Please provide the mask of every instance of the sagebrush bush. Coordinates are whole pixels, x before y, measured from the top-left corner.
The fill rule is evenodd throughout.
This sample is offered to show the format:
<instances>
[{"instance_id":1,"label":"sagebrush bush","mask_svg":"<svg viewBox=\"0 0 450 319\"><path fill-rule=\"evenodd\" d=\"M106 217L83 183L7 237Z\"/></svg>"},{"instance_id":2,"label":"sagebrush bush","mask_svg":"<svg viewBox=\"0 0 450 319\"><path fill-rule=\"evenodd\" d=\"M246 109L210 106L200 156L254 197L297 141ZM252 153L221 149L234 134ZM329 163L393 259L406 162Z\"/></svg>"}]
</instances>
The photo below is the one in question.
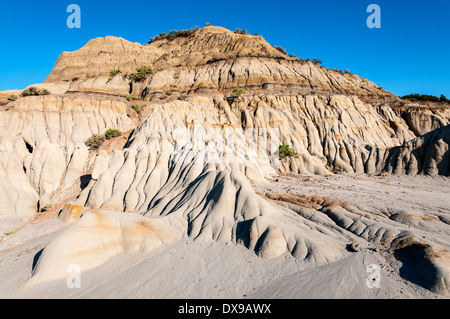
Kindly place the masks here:
<instances>
[{"instance_id":1,"label":"sagebrush bush","mask_svg":"<svg viewBox=\"0 0 450 319\"><path fill-rule=\"evenodd\" d=\"M137 72L133 74L131 74L131 79L135 82L141 82L147 79L148 75L156 73L155 72L151 65L147 66L142 66L136 69Z\"/></svg>"},{"instance_id":2,"label":"sagebrush bush","mask_svg":"<svg viewBox=\"0 0 450 319\"><path fill-rule=\"evenodd\" d=\"M176 31L178 30L173 30L168 33L164 32L150 39L149 44L153 42L163 40L172 41L179 37L183 38L184 37L188 37L192 35L199 29L198 25L197 27L190 29Z\"/></svg>"},{"instance_id":3,"label":"sagebrush bush","mask_svg":"<svg viewBox=\"0 0 450 319\"><path fill-rule=\"evenodd\" d=\"M18 98L18 96L14 94L12 94L8 96L8 100L11 101L16 101Z\"/></svg>"},{"instance_id":4,"label":"sagebrush bush","mask_svg":"<svg viewBox=\"0 0 450 319\"><path fill-rule=\"evenodd\" d=\"M285 49L279 46L274 46L274 48L280 52L285 55L288 55Z\"/></svg>"},{"instance_id":5,"label":"sagebrush bush","mask_svg":"<svg viewBox=\"0 0 450 319\"><path fill-rule=\"evenodd\" d=\"M52 208L52 204L48 204L44 205L41 209L41 212L45 212L50 210Z\"/></svg>"},{"instance_id":6,"label":"sagebrush bush","mask_svg":"<svg viewBox=\"0 0 450 319\"><path fill-rule=\"evenodd\" d=\"M244 89L240 88L235 88L230 96L224 98L224 100L228 102L230 104L234 103L240 96L246 92Z\"/></svg>"},{"instance_id":7,"label":"sagebrush bush","mask_svg":"<svg viewBox=\"0 0 450 319\"><path fill-rule=\"evenodd\" d=\"M110 76L113 77L119 74L120 73L122 72L118 69L113 69L111 70L110 71Z\"/></svg>"},{"instance_id":8,"label":"sagebrush bush","mask_svg":"<svg viewBox=\"0 0 450 319\"><path fill-rule=\"evenodd\" d=\"M106 139L109 139L117 137L122 135L122 132L120 130L114 129L108 129L105 133L104 135Z\"/></svg>"},{"instance_id":9,"label":"sagebrush bush","mask_svg":"<svg viewBox=\"0 0 450 319\"><path fill-rule=\"evenodd\" d=\"M51 94L50 91L44 88L42 89L35 87L32 86L22 91L21 96L25 97L26 96L34 96L47 95Z\"/></svg>"},{"instance_id":10,"label":"sagebrush bush","mask_svg":"<svg viewBox=\"0 0 450 319\"><path fill-rule=\"evenodd\" d=\"M284 143L280 146L279 145L278 156L279 154L279 159L282 160L288 157L297 157L300 155L288 145Z\"/></svg>"},{"instance_id":11,"label":"sagebrush bush","mask_svg":"<svg viewBox=\"0 0 450 319\"><path fill-rule=\"evenodd\" d=\"M141 110L140 106L138 104L134 104L130 107L132 108L137 112L135 113L140 114Z\"/></svg>"},{"instance_id":12,"label":"sagebrush bush","mask_svg":"<svg viewBox=\"0 0 450 319\"><path fill-rule=\"evenodd\" d=\"M91 136L85 143L91 150L95 150L99 148L103 143L105 139L105 136L103 135L95 134Z\"/></svg>"},{"instance_id":13,"label":"sagebrush bush","mask_svg":"<svg viewBox=\"0 0 450 319\"><path fill-rule=\"evenodd\" d=\"M129 101L136 100L140 100L141 98L136 96L132 94L119 94L119 96L125 98Z\"/></svg>"},{"instance_id":14,"label":"sagebrush bush","mask_svg":"<svg viewBox=\"0 0 450 319\"><path fill-rule=\"evenodd\" d=\"M319 65L323 64L323 62L318 58L313 58L312 62Z\"/></svg>"}]
</instances>

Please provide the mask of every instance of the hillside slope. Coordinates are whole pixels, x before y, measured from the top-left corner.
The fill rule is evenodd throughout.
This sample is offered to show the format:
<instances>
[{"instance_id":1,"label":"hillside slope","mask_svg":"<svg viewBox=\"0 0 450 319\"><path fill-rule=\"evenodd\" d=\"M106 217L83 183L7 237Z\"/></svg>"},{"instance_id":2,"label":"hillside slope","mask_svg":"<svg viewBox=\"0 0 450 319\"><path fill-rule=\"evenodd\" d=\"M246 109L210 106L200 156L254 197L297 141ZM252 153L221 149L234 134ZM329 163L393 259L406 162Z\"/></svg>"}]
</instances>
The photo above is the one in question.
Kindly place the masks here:
<instances>
[{"instance_id":1,"label":"hillside slope","mask_svg":"<svg viewBox=\"0 0 450 319\"><path fill-rule=\"evenodd\" d=\"M406 103L373 83L356 75L327 69L316 63L286 56L259 36L240 34L218 27L211 26L189 32L187 36L158 39L145 46L114 37L93 39L78 51L62 53L51 73L41 86L59 93L5 102L0 111L0 171L0 183L4 190L0 195L0 217L18 217L50 219L58 215L67 227L47 245L40 255L26 287L64 278L68 265L77 264L83 271L92 270L125 253L157 254L189 238L195 244L217 242L246 248L262 259L292 258L312 268L339 261L352 255L359 243L366 248L376 246L389 257L411 263L403 254L409 250L436 275L426 277L418 283L433 292L448 295L450 290L449 244L445 239L450 233L448 212L435 211L424 216L408 212L381 212L377 209L352 205L332 198L302 198L290 193L290 185L275 192L258 192L255 185L290 175L330 176L334 174L409 175L447 176L449 172L449 108L425 108ZM111 127L128 133L105 142L98 150L88 148L85 142L92 134L102 134ZM150 65L154 69L139 82L132 75L138 67ZM278 148L284 142L297 154L279 159ZM49 203L54 206L46 213L37 212ZM13 239L4 235L0 247ZM244 90L242 94L233 96L236 87ZM443 233L438 236L429 236L437 230ZM132 108L133 103L139 106L139 113Z\"/></svg>"}]
</instances>

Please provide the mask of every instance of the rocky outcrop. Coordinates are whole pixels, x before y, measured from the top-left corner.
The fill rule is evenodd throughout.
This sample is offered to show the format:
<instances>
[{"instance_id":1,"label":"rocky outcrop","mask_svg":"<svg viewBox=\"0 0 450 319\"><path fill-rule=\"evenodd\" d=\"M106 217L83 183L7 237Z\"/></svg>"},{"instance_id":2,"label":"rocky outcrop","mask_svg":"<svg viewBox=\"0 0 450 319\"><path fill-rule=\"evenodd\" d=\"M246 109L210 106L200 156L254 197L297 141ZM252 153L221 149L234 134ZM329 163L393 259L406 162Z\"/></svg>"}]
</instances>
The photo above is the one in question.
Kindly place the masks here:
<instances>
[{"instance_id":1,"label":"rocky outcrop","mask_svg":"<svg viewBox=\"0 0 450 319\"><path fill-rule=\"evenodd\" d=\"M437 108L415 107L411 107L401 111L400 115L403 117L409 128L416 136L420 136L425 134L436 129L443 127L450 124L450 108Z\"/></svg>"},{"instance_id":2,"label":"rocky outcrop","mask_svg":"<svg viewBox=\"0 0 450 319\"><path fill-rule=\"evenodd\" d=\"M138 67L152 63L156 57L162 54L161 50L148 46L143 46L138 43L133 43L121 38L106 36L108 37L92 39L88 42L86 46L74 52L63 52L56 62L52 71L48 76L44 82L48 83L62 81L66 80L70 81L75 78L82 78L102 76L109 76L112 69L119 69L124 73L128 72L132 73Z\"/></svg>"},{"instance_id":3,"label":"rocky outcrop","mask_svg":"<svg viewBox=\"0 0 450 319\"><path fill-rule=\"evenodd\" d=\"M398 212L391 216L336 202L306 203L287 194L257 194L252 185L283 173L328 175L335 173L406 174L449 175L449 115L447 110L427 110L402 106L399 98L357 75L327 69L315 63L286 56L259 36L240 34L218 27L207 27L192 32L186 37L159 40L143 45L112 37L93 39L79 50L62 54L42 87L53 86L54 95L22 98L14 102L6 102L0 113L0 160L1 216L31 215L75 184L78 193L61 211L60 219L72 225L44 249L30 283L43 282L64 276L68 265L77 263L83 270L93 268L122 252L148 252L157 250L188 237L196 241L216 241L244 246L263 258L275 258L288 254L308 264L317 265L335 261L361 249L358 240L390 247L409 233L407 223L413 223L416 217ZM432 286L445 294L448 290L448 266L432 254L448 247L439 235L424 254L433 262L443 281ZM129 132L123 138L96 151L88 149L84 142L93 134L103 134L109 127ZM128 75L143 65L152 65L156 72L141 82L133 82ZM284 142L296 152L280 160L277 148ZM247 92L230 99L230 94L238 86ZM141 100L127 102L120 94L132 94ZM129 107L136 102L141 110L136 112ZM109 74L112 69L120 69L119 75Z\"/></svg>"},{"instance_id":4,"label":"rocky outcrop","mask_svg":"<svg viewBox=\"0 0 450 319\"><path fill-rule=\"evenodd\" d=\"M123 39L110 36L91 40L82 48L73 52L63 52L45 82L49 83L65 80L80 79L73 86L84 87L93 90L108 90L106 82L91 79L100 76L110 77L110 70L119 69L122 76L136 72L136 68L145 65L152 65L157 72L146 81L132 86L134 95L163 93L173 89L179 92L216 92L229 91L238 86L275 92L315 92L366 95L378 95L394 98L392 94L378 87L373 83L354 74L348 74L326 69L312 62L289 57L276 49L260 36L237 34L220 27L206 27L195 32L189 38L180 37L172 41L163 40L144 45L129 42Z\"/></svg>"},{"instance_id":5,"label":"rocky outcrop","mask_svg":"<svg viewBox=\"0 0 450 319\"><path fill-rule=\"evenodd\" d=\"M0 134L1 144L1 166L5 172L0 178L3 185L13 185L9 190L1 194L3 203L0 207L3 216L18 215L30 216L47 204L52 204L52 194L58 189L70 186L83 174L89 165L89 151L84 142L93 134L103 134L108 128L116 128L125 131L133 128L133 121L127 116L128 106L122 99L94 96L65 95L59 96L25 97L9 104L7 108L0 110L0 124L3 128Z\"/></svg>"},{"instance_id":6,"label":"rocky outcrop","mask_svg":"<svg viewBox=\"0 0 450 319\"><path fill-rule=\"evenodd\" d=\"M450 138L450 124L442 128L439 128L420 137L414 139L400 146L389 150L385 165L384 171L395 174L402 174L404 173L413 175L417 174L438 175L442 175L446 176L450 175L450 156L449 152Z\"/></svg>"}]
</instances>

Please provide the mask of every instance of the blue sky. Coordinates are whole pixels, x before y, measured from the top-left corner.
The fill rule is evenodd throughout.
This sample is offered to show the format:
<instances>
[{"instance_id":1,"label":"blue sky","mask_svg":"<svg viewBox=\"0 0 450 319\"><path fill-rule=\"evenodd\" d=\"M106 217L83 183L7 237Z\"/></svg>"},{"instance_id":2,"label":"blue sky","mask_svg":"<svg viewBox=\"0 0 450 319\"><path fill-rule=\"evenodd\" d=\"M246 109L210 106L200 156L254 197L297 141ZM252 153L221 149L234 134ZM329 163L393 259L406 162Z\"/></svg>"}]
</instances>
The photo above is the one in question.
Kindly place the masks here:
<instances>
[{"instance_id":1,"label":"blue sky","mask_svg":"<svg viewBox=\"0 0 450 319\"><path fill-rule=\"evenodd\" d=\"M306 1L302 0L288 1L283 0L273 1L262 0L254 1L177 1L102 0L14 1L5 0L0 2L0 32L2 43L0 54L0 90L21 89L30 84L43 82L62 51L75 51L92 38L109 35L118 36L134 42L147 43L149 38L164 31L202 26L207 22L234 30L238 28L262 35L267 41L301 57L319 57L327 68L347 69L374 82L397 95L416 93L450 96L450 0L324 0ZM70 29L66 26L67 6L73 3L81 7L81 29ZM373 3L381 7L381 29L368 29L366 19L371 14L366 12L367 6Z\"/></svg>"}]
</instances>

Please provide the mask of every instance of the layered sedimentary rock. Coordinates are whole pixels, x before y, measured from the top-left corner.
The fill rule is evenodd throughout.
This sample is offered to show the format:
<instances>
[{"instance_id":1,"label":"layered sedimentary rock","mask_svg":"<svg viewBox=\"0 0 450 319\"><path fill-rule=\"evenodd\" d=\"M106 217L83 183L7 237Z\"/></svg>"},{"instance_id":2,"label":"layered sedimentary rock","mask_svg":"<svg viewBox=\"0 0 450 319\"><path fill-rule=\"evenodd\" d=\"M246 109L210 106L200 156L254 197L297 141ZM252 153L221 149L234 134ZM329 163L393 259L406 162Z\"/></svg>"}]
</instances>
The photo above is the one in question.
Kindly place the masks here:
<instances>
[{"instance_id":1,"label":"layered sedimentary rock","mask_svg":"<svg viewBox=\"0 0 450 319\"><path fill-rule=\"evenodd\" d=\"M55 64L54 68L45 81L47 83L68 80L75 78L97 77L102 75L109 76L110 70L119 69L123 72L134 72L135 68L144 65L150 64L158 55L163 54L156 48L143 46L138 43L133 43L121 38L106 36L108 37L92 39L88 42L86 46L74 52L63 52Z\"/></svg>"},{"instance_id":2,"label":"layered sedimentary rock","mask_svg":"<svg viewBox=\"0 0 450 319\"><path fill-rule=\"evenodd\" d=\"M2 168L5 172L0 178L8 191L2 193L1 215L5 216L16 215L23 215L30 216L47 204L52 204L51 199L52 194L58 189L70 186L83 174L89 163L89 151L84 142L93 134L102 134L111 127L126 131L133 127L133 122L127 115L128 106L121 99L91 96L65 95L61 96L26 97L8 104L7 108L1 110L0 121L2 128L1 136ZM5 185L12 185L11 189Z\"/></svg>"},{"instance_id":3,"label":"layered sedimentary rock","mask_svg":"<svg viewBox=\"0 0 450 319\"><path fill-rule=\"evenodd\" d=\"M327 69L315 63L287 56L258 36L239 34L219 27L205 27L185 37L157 40L145 46L112 37L94 39L78 51L62 54L42 87L54 85L57 94L43 97L29 97L5 104L0 113L1 133L0 183L6 191L1 194L0 216L34 213L84 176L83 184L73 201L65 206L60 215L61 220L74 224L44 249L30 283L48 281L65 275L68 264L79 264L83 270L94 268L120 252L151 252L187 237L197 241L217 241L245 246L263 258L275 258L288 254L313 265L335 261L349 254L347 244L361 240L382 245L393 253L412 245L429 245L422 257L433 264L440 278L430 281L429 287L444 294L448 292L449 277L443 250L450 248L440 236L428 244L408 233L408 224L420 218L399 212L392 216L335 202L312 202L307 204L286 194L257 194L251 185L282 173L317 174L348 173L449 175L449 114L447 109L425 109L403 104L397 97L358 75ZM107 149L89 150L84 142L93 134L102 134L111 127L130 133ZM129 75L142 65L152 65L156 72L140 82L134 82ZM297 154L280 160L277 151L282 142L288 144ZM118 94L132 94L141 100L129 102ZM232 97L232 90L238 87L246 90L243 95ZM140 114L129 107L139 102ZM114 68L122 71L118 75L109 74ZM447 234L448 222L441 229Z\"/></svg>"}]
</instances>

